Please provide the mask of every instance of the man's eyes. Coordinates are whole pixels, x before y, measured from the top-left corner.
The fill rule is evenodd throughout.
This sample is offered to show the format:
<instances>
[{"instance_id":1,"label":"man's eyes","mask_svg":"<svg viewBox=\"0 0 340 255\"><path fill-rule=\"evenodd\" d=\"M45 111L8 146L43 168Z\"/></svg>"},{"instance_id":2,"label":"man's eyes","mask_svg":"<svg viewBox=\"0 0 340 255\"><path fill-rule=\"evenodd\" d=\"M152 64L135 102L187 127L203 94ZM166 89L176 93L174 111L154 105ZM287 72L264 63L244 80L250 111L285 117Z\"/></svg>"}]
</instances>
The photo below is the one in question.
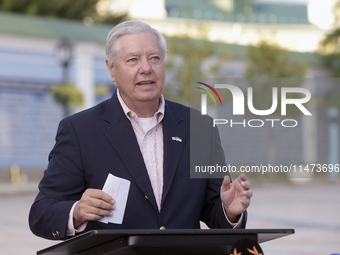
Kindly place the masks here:
<instances>
[{"instance_id":1,"label":"man's eyes","mask_svg":"<svg viewBox=\"0 0 340 255\"><path fill-rule=\"evenodd\" d=\"M131 62L132 63L137 61L137 58L132 58L127 60L129 61L127 62Z\"/></svg>"},{"instance_id":2,"label":"man's eyes","mask_svg":"<svg viewBox=\"0 0 340 255\"><path fill-rule=\"evenodd\" d=\"M158 62L162 59L158 56L153 56L149 58L150 61L154 62ZM138 58L131 58L126 61L129 63L136 63L138 60Z\"/></svg>"},{"instance_id":3,"label":"man's eyes","mask_svg":"<svg viewBox=\"0 0 340 255\"><path fill-rule=\"evenodd\" d=\"M153 56L152 58L151 56L151 61L155 62L159 62L161 60L159 56Z\"/></svg>"}]
</instances>

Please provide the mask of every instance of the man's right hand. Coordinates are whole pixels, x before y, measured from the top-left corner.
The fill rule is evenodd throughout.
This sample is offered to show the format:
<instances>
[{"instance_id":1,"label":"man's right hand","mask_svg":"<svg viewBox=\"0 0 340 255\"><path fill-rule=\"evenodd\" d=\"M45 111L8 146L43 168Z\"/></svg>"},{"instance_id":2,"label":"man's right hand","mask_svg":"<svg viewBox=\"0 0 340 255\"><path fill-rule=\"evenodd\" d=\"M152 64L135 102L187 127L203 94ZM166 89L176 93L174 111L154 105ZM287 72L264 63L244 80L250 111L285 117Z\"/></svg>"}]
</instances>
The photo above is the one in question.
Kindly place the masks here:
<instances>
[{"instance_id":1,"label":"man's right hand","mask_svg":"<svg viewBox=\"0 0 340 255\"><path fill-rule=\"evenodd\" d=\"M111 216L112 214L111 210L115 209L114 201L112 197L103 191L98 189L88 189L83 193L82 197L75 206L73 216L73 220L74 228L79 227L82 223L90 221L94 221L102 219L105 216Z\"/></svg>"}]
</instances>

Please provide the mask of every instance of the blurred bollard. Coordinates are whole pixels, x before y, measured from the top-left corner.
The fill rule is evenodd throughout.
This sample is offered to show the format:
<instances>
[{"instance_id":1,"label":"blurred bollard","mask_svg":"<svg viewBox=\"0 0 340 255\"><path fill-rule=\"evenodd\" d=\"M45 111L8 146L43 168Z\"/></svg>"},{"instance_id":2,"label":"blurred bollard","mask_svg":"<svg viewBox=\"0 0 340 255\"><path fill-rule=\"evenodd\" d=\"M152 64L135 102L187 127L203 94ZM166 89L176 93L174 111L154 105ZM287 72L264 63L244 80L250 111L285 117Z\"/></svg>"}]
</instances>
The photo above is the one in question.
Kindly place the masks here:
<instances>
[{"instance_id":1,"label":"blurred bollard","mask_svg":"<svg viewBox=\"0 0 340 255\"><path fill-rule=\"evenodd\" d=\"M339 112L338 108L334 107L330 107L328 111L328 116L330 121L329 128L329 161L328 163L333 165L333 171L329 171L328 174L328 178L334 181L337 177L337 172L334 171L335 165L340 163L339 162L338 158L339 150L339 135L338 118Z\"/></svg>"},{"instance_id":2,"label":"blurred bollard","mask_svg":"<svg viewBox=\"0 0 340 255\"><path fill-rule=\"evenodd\" d=\"M20 184L21 180L20 167L19 165L13 165L10 167L11 179L11 183L15 185L16 184Z\"/></svg>"}]
</instances>

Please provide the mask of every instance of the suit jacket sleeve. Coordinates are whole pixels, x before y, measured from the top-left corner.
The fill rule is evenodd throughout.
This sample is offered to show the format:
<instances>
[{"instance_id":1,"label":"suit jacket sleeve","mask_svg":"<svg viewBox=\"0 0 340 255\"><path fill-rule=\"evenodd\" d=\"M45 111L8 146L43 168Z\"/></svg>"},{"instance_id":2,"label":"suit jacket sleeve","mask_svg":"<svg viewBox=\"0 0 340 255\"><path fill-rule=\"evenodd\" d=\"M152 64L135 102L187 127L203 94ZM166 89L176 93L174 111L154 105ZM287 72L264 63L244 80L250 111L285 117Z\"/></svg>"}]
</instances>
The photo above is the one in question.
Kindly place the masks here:
<instances>
[{"instance_id":1,"label":"suit jacket sleeve","mask_svg":"<svg viewBox=\"0 0 340 255\"><path fill-rule=\"evenodd\" d=\"M76 201L80 199L84 189L85 184L84 176L82 172L82 160L80 156L80 150L76 135L71 124L68 119L64 119L59 125L56 138L56 143L49 156L49 164L47 170L45 170L44 176L39 185L39 192L31 208L29 216L29 225L33 233L48 239L66 239L68 217L72 206Z\"/></svg>"}]
</instances>

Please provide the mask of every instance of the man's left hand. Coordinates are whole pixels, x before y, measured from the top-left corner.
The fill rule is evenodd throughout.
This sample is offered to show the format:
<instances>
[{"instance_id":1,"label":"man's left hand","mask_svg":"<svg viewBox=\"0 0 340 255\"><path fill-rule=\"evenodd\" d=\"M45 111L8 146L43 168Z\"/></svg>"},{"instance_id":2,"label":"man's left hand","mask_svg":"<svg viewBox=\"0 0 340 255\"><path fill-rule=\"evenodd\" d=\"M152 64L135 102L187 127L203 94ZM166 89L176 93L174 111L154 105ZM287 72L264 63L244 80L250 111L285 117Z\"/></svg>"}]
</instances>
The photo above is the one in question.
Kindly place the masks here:
<instances>
[{"instance_id":1,"label":"man's left hand","mask_svg":"<svg viewBox=\"0 0 340 255\"><path fill-rule=\"evenodd\" d=\"M223 205L228 218L232 222L237 222L243 212L249 207L250 203L250 199L254 193L250 189L250 183L248 182L245 174L241 174L235 181L231 183L231 180L229 176L225 176L223 182L221 186L221 190L220 194Z\"/></svg>"}]
</instances>

